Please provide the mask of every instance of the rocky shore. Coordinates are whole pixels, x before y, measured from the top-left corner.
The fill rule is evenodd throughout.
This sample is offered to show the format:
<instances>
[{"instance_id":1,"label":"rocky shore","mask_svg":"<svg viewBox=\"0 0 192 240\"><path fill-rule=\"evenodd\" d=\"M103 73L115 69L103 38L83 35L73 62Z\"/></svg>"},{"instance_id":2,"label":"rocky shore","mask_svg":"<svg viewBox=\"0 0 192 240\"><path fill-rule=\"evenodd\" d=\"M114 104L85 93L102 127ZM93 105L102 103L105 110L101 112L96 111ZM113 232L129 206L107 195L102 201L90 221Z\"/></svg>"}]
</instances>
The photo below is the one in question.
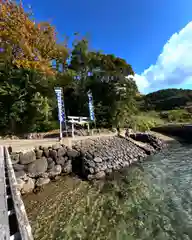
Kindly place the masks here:
<instances>
[{"instance_id":1,"label":"rocky shore","mask_svg":"<svg viewBox=\"0 0 192 240\"><path fill-rule=\"evenodd\" d=\"M142 146L135 143L129 138L119 137L109 137L95 138L93 139L89 138L85 140L77 141L73 144L72 148L60 144L56 144L50 147L42 147L40 146L32 151L15 153L17 152L11 152L11 148L9 148L13 166L18 184L18 188L21 192L23 194L39 190L43 185L47 184L52 180L56 180L59 176L74 173L78 175L79 177L89 179L87 180L101 179L108 175L114 171L118 171L131 165L132 163L143 160L149 155L154 153L165 147L165 143L158 138L146 133L138 133L135 135L130 137L135 140L146 143Z\"/></svg>"}]
</instances>

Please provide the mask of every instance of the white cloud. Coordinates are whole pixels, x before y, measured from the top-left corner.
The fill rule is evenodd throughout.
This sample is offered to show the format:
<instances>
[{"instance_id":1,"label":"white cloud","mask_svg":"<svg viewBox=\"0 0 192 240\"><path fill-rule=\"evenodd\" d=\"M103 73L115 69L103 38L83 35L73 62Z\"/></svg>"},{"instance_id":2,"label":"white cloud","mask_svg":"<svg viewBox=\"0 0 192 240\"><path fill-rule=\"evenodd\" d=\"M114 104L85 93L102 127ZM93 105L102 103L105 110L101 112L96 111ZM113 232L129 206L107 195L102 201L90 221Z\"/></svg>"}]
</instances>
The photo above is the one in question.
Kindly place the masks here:
<instances>
[{"instance_id":1,"label":"white cloud","mask_svg":"<svg viewBox=\"0 0 192 240\"><path fill-rule=\"evenodd\" d=\"M155 65L152 65L147 69L140 75L136 74L135 79L140 91L143 92L147 92L150 90L164 88L174 86L179 86L187 84L189 85L192 84L192 21L186 25L181 31L172 35L172 36L164 46L162 52L157 59Z\"/></svg>"}]
</instances>

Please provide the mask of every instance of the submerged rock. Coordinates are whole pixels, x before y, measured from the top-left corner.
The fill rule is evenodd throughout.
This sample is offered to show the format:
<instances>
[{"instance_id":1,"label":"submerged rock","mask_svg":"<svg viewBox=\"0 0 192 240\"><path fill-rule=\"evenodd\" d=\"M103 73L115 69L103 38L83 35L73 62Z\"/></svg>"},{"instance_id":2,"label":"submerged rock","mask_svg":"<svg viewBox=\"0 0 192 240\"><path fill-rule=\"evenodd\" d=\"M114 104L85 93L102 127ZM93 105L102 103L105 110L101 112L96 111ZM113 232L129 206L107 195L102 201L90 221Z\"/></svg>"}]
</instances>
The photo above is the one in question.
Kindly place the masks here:
<instances>
[{"instance_id":1,"label":"submerged rock","mask_svg":"<svg viewBox=\"0 0 192 240\"><path fill-rule=\"evenodd\" d=\"M26 180L25 183L24 182L23 186L21 190L21 193L24 194L29 193L33 191L35 187L35 183L33 179L32 178L28 178L27 182Z\"/></svg>"},{"instance_id":2,"label":"submerged rock","mask_svg":"<svg viewBox=\"0 0 192 240\"><path fill-rule=\"evenodd\" d=\"M36 186L39 187L47 184L51 181L50 180L49 178L39 178L36 182Z\"/></svg>"},{"instance_id":3,"label":"submerged rock","mask_svg":"<svg viewBox=\"0 0 192 240\"><path fill-rule=\"evenodd\" d=\"M105 177L105 172L103 171L98 172L96 175L95 173L95 178L99 180L100 179L106 178Z\"/></svg>"}]
</instances>

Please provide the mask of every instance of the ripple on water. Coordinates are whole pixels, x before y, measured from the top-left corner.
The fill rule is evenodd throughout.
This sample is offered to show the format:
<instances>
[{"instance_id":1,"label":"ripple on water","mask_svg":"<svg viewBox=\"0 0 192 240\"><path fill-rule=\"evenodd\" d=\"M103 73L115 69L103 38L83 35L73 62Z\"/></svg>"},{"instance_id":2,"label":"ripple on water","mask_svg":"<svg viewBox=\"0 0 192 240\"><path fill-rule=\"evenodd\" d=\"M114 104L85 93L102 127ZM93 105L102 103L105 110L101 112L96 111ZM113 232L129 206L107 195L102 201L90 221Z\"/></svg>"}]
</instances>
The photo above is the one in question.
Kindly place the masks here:
<instances>
[{"instance_id":1,"label":"ripple on water","mask_svg":"<svg viewBox=\"0 0 192 240\"><path fill-rule=\"evenodd\" d=\"M135 166L125 171L121 174L115 173L111 179L92 185L76 178L66 177L61 179L55 183L50 183L42 193L25 197L24 200L34 234L36 240L51 239L105 239L156 240L188 240L192 238L192 145L184 145L177 143L172 145L167 149L154 156L150 157L142 164L142 168Z\"/></svg>"}]
</instances>

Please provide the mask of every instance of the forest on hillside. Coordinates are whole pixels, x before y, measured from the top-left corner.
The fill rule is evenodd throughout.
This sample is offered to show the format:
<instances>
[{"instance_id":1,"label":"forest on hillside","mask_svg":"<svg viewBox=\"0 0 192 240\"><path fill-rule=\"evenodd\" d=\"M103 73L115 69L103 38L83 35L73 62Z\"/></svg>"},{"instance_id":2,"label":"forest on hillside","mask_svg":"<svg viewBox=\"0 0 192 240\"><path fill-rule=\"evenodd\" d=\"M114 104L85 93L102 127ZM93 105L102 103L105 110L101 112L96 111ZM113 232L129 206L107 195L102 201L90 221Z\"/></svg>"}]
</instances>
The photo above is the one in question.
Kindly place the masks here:
<instances>
[{"instance_id":1,"label":"forest on hillside","mask_svg":"<svg viewBox=\"0 0 192 240\"><path fill-rule=\"evenodd\" d=\"M47 22L36 22L33 18L31 10L27 11L23 9L22 3L18 4L14 1L1 1L0 24L1 53L0 58L0 134L17 134L31 132L47 131L58 128L58 121L57 104L54 89L54 87L62 87L64 95L66 115L81 116L89 117L87 92L91 91L93 96L96 121L97 127L103 128L124 127L129 126L140 129L147 129L162 122L159 118L159 112L154 114L154 111L172 110L176 107L182 106L191 99L191 93L187 94L176 94L177 90L172 90L174 93L165 90L147 95L138 99L138 88L133 78L127 78L128 74L134 76L134 71L131 65L121 58L112 54L105 54L100 51L90 49L88 39L77 33L74 34L72 48L70 48L67 40L63 38L63 43L57 39L57 35L54 26ZM148 116L145 110L146 106L149 112ZM174 105L174 94L177 104ZM166 101L170 101L168 105Z\"/></svg>"},{"instance_id":2,"label":"forest on hillside","mask_svg":"<svg viewBox=\"0 0 192 240\"><path fill-rule=\"evenodd\" d=\"M149 110L154 110L158 111L167 110L172 110L176 108L184 108L189 105L192 104L192 90L180 89L171 88L169 89L164 89L148 94L144 97L145 107Z\"/></svg>"}]
</instances>

